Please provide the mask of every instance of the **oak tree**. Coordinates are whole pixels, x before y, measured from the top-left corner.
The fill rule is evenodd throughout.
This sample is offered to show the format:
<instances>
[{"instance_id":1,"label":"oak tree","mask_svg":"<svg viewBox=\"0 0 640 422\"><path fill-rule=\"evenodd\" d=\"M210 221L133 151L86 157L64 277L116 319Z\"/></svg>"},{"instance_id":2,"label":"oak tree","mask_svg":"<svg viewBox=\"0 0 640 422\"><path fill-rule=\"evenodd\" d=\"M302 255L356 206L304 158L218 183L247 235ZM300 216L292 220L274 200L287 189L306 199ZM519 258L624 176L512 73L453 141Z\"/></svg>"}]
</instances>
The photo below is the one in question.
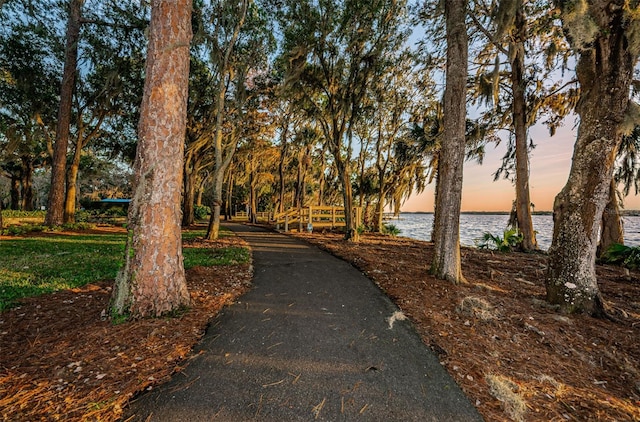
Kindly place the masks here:
<instances>
[{"instance_id":1,"label":"oak tree","mask_svg":"<svg viewBox=\"0 0 640 422\"><path fill-rule=\"evenodd\" d=\"M638 33L638 7L636 3L616 0L591 0L587 1L557 1L563 26L569 42L578 55L576 71L580 87L580 98L577 108L580 120L570 173L566 184L554 200L554 227L552 244L549 250L549 262L546 284L547 300L568 312L583 312L598 316L606 313L596 279L595 259L600 222L609 194L616 155L624 133L632 130L635 125L638 106L630 101L630 88L640 49L640 41Z\"/></svg>"}]
</instances>

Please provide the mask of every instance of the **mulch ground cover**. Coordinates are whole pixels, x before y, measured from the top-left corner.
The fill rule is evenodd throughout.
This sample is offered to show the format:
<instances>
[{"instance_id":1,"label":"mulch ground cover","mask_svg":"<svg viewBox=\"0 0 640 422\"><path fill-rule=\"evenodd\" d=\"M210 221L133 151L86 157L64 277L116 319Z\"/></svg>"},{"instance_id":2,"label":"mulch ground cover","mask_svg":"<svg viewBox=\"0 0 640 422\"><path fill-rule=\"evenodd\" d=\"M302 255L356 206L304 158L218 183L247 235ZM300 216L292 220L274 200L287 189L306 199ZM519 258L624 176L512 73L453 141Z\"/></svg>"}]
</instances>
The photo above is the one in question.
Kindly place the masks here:
<instances>
[{"instance_id":1,"label":"mulch ground cover","mask_svg":"<svg viewBox=\"0 0 640 422\"><path fill-rule=\"evenodd\" d=\"M435 279L427 273L432 257L432 243L382 236L364 236L360 243L345 242L336 234L296 234L302 238L350 262L378 284L415 324L425 343L438 354L440 360L470 398L487 421L640 421L640 273L609 266L597 266L598 282L613 320L596 319L583 315L564 315L545 301L544 276L548 257L542 254L500 253L470 248L462 249L462 270L469 284L457 285Z\"/></svg>"}]
</instances>

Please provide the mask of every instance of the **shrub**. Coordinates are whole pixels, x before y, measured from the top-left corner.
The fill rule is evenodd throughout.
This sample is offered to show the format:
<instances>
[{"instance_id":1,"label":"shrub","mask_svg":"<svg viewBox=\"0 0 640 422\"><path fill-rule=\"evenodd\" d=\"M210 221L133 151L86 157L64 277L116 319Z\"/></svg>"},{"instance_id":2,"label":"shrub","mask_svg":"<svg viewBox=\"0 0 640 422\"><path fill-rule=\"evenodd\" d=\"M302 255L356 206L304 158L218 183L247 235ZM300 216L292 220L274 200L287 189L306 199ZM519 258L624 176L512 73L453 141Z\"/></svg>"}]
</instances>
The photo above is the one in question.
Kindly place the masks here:
<instances>
[{"instance_id":1,"label":"shrub","mask_svg":"<svg viewBox=\"0 0 640 422\"><path fill-rule=\"evenodd\" d=\"M401 231L398 227L393 224L383 224L382 229L382 233L385 234L390 235L395 237L401 233Z\"/></svg>"},{"instance_id":2,"label":"shrub","mask_svg":"<svg viewBox=\"0 0 640 422\"><path fill-rule=\"evenodd\" d=\"M65 223L62 227L63 229L68 230L86 230L91 229L95 227L95 225L87 222L80 222L78 221L74 223Z\"/></svg>"},{"instance_id":3,"label":"shrub","mask_svg":"<svg viewBox=\"0 0 640 422\"><path fill-rule=\"evenodd\" d=\"M92 215L90 211L84 210L77 210L75 213L74 218L75 216L75 221L79 223L82 222L89 222L92 217Z\"/></svg>"},{"instance_id":4,"label":"shrub","mask_svg":"<svg viewBox=\"0 0 640 422\"><path fill-rule=\"evenodd\" d=\"M8 218L44 218L46 214L46 211L39 210L35 211L28 211L14 210L6 209L2 211L2 216Z\"/></svg>"},{"instance_id":5,"label":"shrub","mask_svg":"<svg viewBox=\"0 0 640 422\"><path fill-rule=\"evenodd\" d=\"M476 246L481 249L488 249L497 250L501 252L511 252L521 244L523 238L516 228L508 228L503 233L503 238L498 235L494 235L486 231L481 239L476 240Z\"/></svg>"},{"instance_id":6,"label":"shrub","mask_svg":"<svg viewBox=\"0 0 640 422\"><path fill-rule=\"evenodd\" d=\"M26 234L32 232L41 232L46 230L47 228L46 226L38 224L22 224L20 225L11 225L2 230L2 234L6 235L17 236Z\"/></svg>"},{"instance_id":7,"label":"shrub","mask_svg":"<svg viewBox=\"0 0 640 422\"><path fill-rule=\"evenodd\" d=\"M119 217L126 217L128 212L126 208L121 206L114 206L110 207L104 211L104 214L108 216Z\"/></svg>"},{"instance_id":8,"label":"shrub","mask_svg":"<svg viewBox=\"0 0 640 422\"><path fill-rule=\"evenodd\" d=\"M602 263L622 266L629 269L636 269L640 268L640 246L632 247L626 246L622 244L612 244L605 252L599 260Z\"/></svg>"},{"instance_id":9,"label":"shrub","mask_svg":"<svg viewBox=\"0 0 640 422\"><path fill-rule=\"evenodd\" d=\"M211 208L207 206L197 205L194 208L194 213L195 219L200 220L206 219L211 213Z\"/></svg>"}]
</instances>

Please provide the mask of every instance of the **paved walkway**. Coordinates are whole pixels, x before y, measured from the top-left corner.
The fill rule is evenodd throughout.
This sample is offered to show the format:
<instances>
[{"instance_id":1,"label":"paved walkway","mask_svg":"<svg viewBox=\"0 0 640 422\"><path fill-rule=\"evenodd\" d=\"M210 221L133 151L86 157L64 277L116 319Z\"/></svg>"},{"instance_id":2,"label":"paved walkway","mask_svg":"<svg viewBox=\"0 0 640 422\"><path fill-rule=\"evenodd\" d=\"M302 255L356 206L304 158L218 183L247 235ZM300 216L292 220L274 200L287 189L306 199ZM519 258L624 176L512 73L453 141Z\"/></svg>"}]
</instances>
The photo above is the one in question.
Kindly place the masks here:
<instances>
[{"instance_id":1,"label":"paved walkway","mask_svg":"<svg viewBox=\"0 0 640 422\"><path fill-rule=\"evenodd\" d=\"M255 272L253 289L217 317L197 350L202 352L168 383L142 396L131 404L129 415L140 421L357 421L478 421L482 419L432 353L425 347L409 322L404 320L389 322L397 309L377 287L352 266L314 247L287 236L248 226L229 224L231 228L252 246Z\"/></svg>"}]
</instances>

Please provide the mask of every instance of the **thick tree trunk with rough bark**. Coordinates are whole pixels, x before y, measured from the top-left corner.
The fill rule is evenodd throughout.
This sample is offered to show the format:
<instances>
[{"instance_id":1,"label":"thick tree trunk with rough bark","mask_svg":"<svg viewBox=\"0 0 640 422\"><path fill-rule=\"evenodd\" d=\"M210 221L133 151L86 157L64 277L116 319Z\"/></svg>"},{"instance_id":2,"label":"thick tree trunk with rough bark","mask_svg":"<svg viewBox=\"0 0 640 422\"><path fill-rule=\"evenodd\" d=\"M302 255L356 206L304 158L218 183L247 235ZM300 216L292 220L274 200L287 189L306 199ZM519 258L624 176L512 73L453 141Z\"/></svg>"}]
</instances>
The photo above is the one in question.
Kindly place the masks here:
<instances>
[{"instance_id":1,"label":"thick tree trunk with rough bark","mask_svg":"<svg viewBox=\"0 0 640 422\"><path fill-rule=\"evenodd\" d=\"M629 106L629 92L638 52L629 51L630 45L638 45L627 38L635 30L630 28L624 10L612 1L588 1L588 12L591 19L600 29L588 47L582 47L577 65L577 75L581 90L580 99L577 111L580 116L580 124L574 149L572 165L567 183L556 197L554 204L554 228L552 245L549 251L549 261L546 289L548 302L560 305L563 310L570 313L583 312L596 316L604 315L604 309L596 278L595 261L600 223L608 197L617 149L622 139L623 125Z\"/></svg>"},{"instance_id":2,"label":"thick tree trunk with rough bark","mask_svg":"<svg viewBox=\"0 0 640 422\"><path fill-rule=\"evenodd\" d=\"M608 248L614 244L624 244L624 237L622 221L620 213L620 208L617 195L616 184L614 180L611 180L607 204L602 215L600 241L598 248L598 256L601 256Z\"/></svg>"},{"instance_id":3,"label":"thick tree trunk with rough bark","mask_svg":"<svg viewBox=\"0 0 640 422\"><path fill-rule=\"evenodd\" d=\"M125 255L125 263L116 280L113 299L113 309L118 314L130 313L134 317L158 316L189 305L190 299L186 284L182 253L180 196L181 196L189 67L189 48L191 37L191 0L166 1L153 0L152 5L144 96L142 101L139 128L139 141L136 156L134 190L129 212L129 234Z\"/></svg>"},{"instance_id":4,"label":"thick tree trunk with rough bark","mask_svg":"<svg viewBox=\"0 0 640 422\"><path fill-rule=\"evenodd\" d=\"M434 231L434 258L429 271L438 278L461 284L465 281L462 275L460 257L459 228L465 147L466 97L468 38L465 21L466 13L466 0L451 0L445 2L445 9L447 40L446 86L444 96L444 134L440 152Z\"/></svg>"},{"instance_id":5,"label":"thick tree trunk with rough bark","mask_svg":"<svg viewBox=\"0 0 640 422\"><path fill-rule=\"evenodd\" d=\"M525 83L524 43L526 39L526 22L520 1L515 20L515 41L510 44L511 62L511 78L513 101L512 108L515 142L516 176L515 180L516 194L516 202L515 207L518 227L523 239L520 246L524 251L532 251L538 249L532 218L529 184L529 163L527 125L527 107L525 93Z\"/></svg>"},{"instance_id":6,"label":"thick tree trunk with rough bark","mask_svg":"<svg viewBox=\"0 0 640 422\"><path fill-rule=\"evenodd\" d=\"M49 226L61 225L64 221L64 216L66 160L69 137L73 95L77 68L78 44L80 34L81 12L84 0L70 0L69 5L69 17L66 32L65 60L58 113L58 120L56 128L56 135L52 160L51 181L50 191L48 197L48 208L44 223Z\"/></svg>"}]
</instances>

